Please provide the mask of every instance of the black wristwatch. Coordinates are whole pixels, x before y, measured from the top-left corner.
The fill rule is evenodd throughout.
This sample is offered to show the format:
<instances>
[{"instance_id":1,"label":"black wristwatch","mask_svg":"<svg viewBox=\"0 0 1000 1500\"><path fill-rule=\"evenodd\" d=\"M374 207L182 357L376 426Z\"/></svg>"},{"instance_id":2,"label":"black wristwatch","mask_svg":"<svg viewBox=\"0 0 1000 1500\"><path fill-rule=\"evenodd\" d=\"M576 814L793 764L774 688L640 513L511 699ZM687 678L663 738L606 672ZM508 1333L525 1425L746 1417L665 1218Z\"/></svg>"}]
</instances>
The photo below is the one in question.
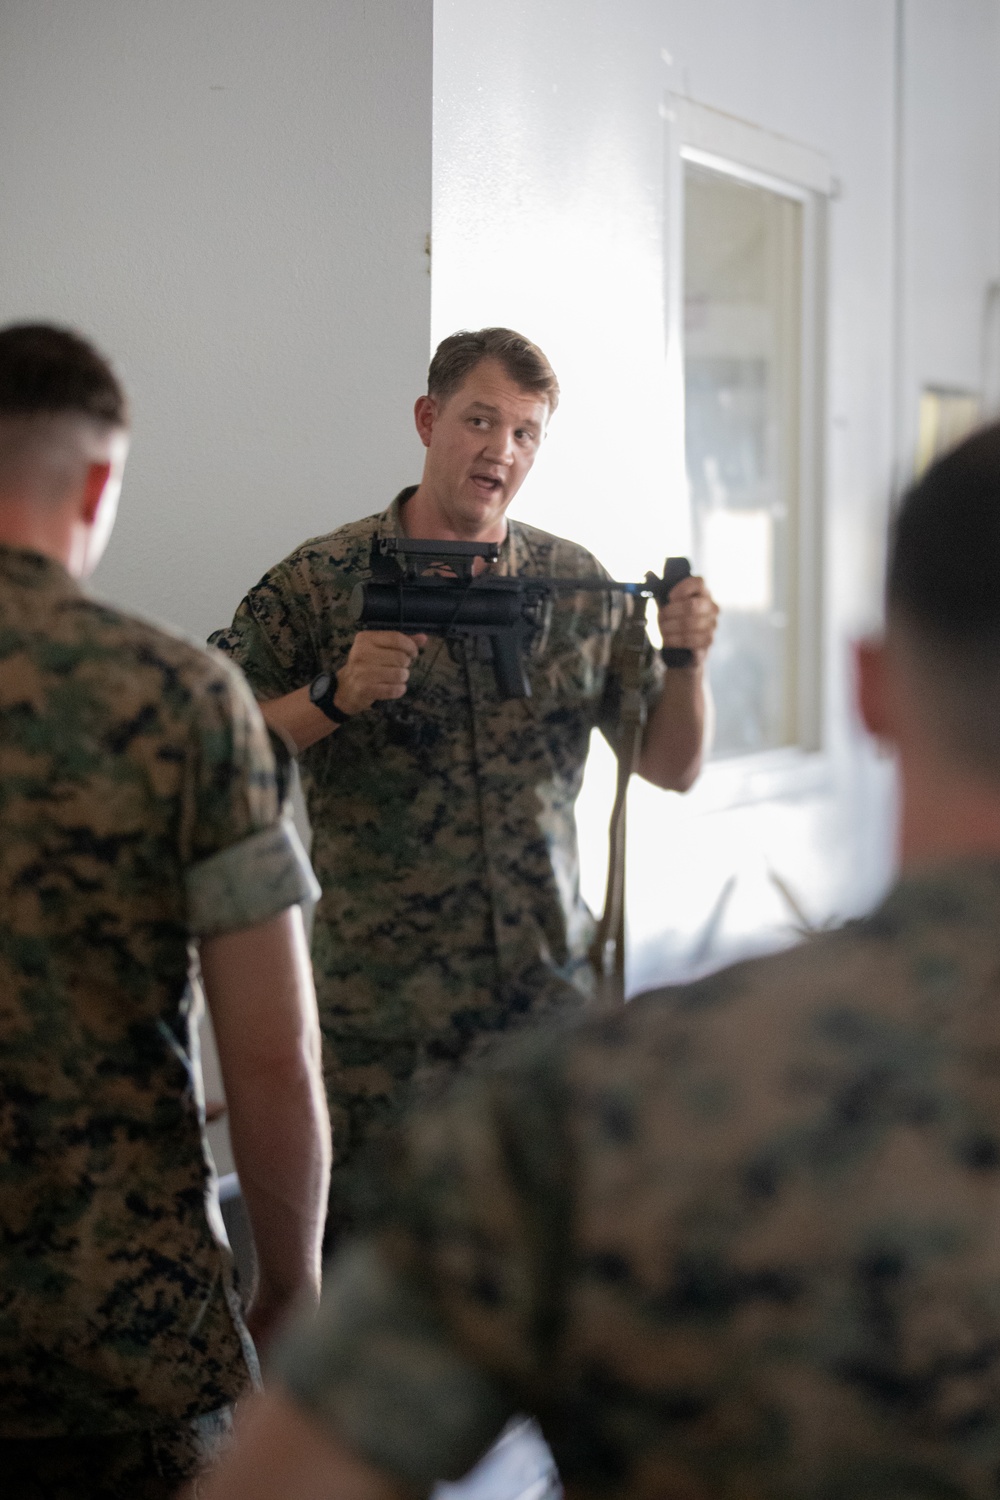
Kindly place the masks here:
<instances>
[{"instance_id":1,"label":"black wristwatch","mask_svg":"<svg viewBox=\"0 0 1000 1500\"><path fill-rule=\"evenodd\" d=\"M660 651L661 659L668 668L682 668L691 667L694 662L693 652L688 648L662 646Z\"/></svg>"},{"instance_id":2,"label":"black wristwatch","mask_svg":"<svg viewBox=\"0 0 1000 1500\"><path fill-rule=\"evenodd\" d=\"M320 673L309 685L309 700L332 721L338 724L346 723L351 716L338 707L333 701L337 690L338 682L337 674L332 671Z\"/></svg>"}]
</instances>

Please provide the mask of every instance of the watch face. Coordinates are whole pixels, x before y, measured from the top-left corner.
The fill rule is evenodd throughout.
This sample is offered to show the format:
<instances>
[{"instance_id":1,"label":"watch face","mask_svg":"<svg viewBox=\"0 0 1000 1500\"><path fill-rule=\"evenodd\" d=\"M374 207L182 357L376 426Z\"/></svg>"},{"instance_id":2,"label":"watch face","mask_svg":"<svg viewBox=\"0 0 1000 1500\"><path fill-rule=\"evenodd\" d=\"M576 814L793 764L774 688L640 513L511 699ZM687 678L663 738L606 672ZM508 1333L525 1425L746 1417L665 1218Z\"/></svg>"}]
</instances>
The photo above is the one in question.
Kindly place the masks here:
<instances>
[{"instance_id":1,"label":"watch face","mask_svg":"<svg viewBox=\"0 0 1000 1500\"><path fill-rule=\"evenodd\" d=\"M315 678L310 688L310 700L315 703L325 697L329 690L331 682L331 674L327 673L323 673Z\"/></svg>"}]
</instances>

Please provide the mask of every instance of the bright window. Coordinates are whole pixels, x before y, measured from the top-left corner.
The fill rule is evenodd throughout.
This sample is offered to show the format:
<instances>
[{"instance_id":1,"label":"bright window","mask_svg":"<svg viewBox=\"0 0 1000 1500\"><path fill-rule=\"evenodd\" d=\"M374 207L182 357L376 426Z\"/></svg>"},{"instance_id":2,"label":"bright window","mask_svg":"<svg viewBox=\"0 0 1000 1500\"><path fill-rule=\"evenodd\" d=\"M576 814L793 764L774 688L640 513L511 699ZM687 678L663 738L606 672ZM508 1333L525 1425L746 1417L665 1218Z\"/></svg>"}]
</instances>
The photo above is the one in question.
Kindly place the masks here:
<instances>
[{"instance_id":1,"label":"bright window","mask_svg":"<svg viewBox=\"0 0 1000 1500\"><path fill-rule=\"evenodd\" d=\"M709 670L718 714L714 754L719 759L819 746L820 668L819 472L818 446L821 376L821 194L815 190L816 164L808 159L802 181L793 175L802 164L788 142L771 151L772 136L679 100L680 123L675 123L675 350L679 357L693 558L723 610ZM790 175L760 170L769 161ZM705 124L713 149L704 149Z\"/></svg>"}]
</instances>

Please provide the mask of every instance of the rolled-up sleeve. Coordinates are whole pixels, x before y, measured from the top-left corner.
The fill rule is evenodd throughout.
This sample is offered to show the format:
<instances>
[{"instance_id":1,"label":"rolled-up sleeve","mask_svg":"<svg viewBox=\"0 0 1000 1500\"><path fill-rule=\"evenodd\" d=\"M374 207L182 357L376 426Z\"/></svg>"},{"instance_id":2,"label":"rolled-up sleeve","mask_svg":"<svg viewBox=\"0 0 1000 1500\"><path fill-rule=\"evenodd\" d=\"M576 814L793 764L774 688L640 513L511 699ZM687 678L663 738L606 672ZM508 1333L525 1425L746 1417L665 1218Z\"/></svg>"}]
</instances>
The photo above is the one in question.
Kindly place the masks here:
<instances>
[{"instance_id":1,"label":"rolled-up sleeve","mask_svg":"<svg viewBox=\"0 0 1000 1500\"><path fill-rule=\"evenodd\" d=\"M371 1236L346 1247L328 1270L319 1318L294 1330L279 1349L270 1371L322 1427L377 1467L423 1490L467 1473L518 1411L540 1413L537 1397L558 1383L563 1271L568 1261L566 1239L573 1216L568 1173L561 1065L549 1043L530 1038L509 1053L513 1062L484 1076L461 1079L445 1099L409 1117L379 1174L383 1192Z\"/></svg>"},{"instance_id":2,"label":"rolled-up sleeve","mask_svg":"<svg viewBox=\"0 0 1000 1500\"><path fill-rule=\"evenodd\" d=\"M268 1371L316 1421L342 1443L380 1469L426 1492L440 1479L457 1479L469 1470L495 1440L515 1410L510 1400L479 1364L463 1356L450 1339L429 1302L394 1269L374 1242L364 1241L345 1248L330 1266L319 1316L293 1328L272 1359Z\"/></svg>"},{"instance_id":3,"label":"rolled-up sleeve","mask_svg":"<svg viewBox=\"0 0 1000 1500\"><path fill-rule=\"evenodd\" d=\"M189 930L194 937L206 937L253 926L294 905L318 899L320 891L307 856L289 815L282 811L270 738L250 689L238 669L218 658L213 680L196 699L188 751L180 840Z\"/></svg>"},{"instance_id":4,"label":"rolled-up sleeve","mask_svg":"<svg viewBox=\"0 0 1000 1500\"><path fill-rule=\"evenodd\" d=\"M188 868L185 875L188 909L188 923L192 933L202 938L251 926L278 914L292 905L318 901L321 890L293 823L285 816L278 822Z\"/></svg>"}]
</instances>

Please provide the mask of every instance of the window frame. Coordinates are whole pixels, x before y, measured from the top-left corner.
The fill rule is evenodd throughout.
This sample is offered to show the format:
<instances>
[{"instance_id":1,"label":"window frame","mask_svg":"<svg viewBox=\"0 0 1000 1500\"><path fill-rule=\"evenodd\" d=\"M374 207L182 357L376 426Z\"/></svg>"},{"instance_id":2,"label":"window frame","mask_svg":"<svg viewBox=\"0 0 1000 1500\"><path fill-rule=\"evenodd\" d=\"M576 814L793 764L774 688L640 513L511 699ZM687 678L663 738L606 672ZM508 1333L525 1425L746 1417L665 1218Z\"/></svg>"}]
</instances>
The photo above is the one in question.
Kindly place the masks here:
<instances>
[{"instance_id":1,"label":"window frame","mask_svg":"<svg viewBox=\"0 0 1000 1500\"><path fill-rule=\"evenodd\" d=\"M663 110L666 129L665 239L664 243L667 400L674 482L683 496L689 535L693 524L686 469L684 335L684 170L689 163L792 199L802 204L802 258L797 537L793 559L797 582L794 660L796 739L793 745L706 761L698 800L715 807L811 792L828 783L831 775L825 735L823 650L825 599L823 560L826 398L826 312L828 204L836 186L827 157L818 152L680 96L669 95Z\"/></svg>"}]
</instances>

